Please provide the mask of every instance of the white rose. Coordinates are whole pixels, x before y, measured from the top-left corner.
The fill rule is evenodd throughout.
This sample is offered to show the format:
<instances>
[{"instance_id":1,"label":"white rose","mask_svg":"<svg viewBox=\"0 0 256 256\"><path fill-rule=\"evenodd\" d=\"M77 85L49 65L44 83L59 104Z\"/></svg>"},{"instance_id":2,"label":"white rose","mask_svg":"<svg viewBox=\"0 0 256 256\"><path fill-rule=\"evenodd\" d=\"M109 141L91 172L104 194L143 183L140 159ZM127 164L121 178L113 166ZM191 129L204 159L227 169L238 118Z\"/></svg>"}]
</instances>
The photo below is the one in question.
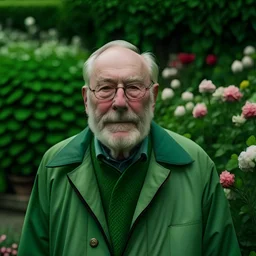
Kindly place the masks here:
<instances>
[{"instance_id":1,"label":"white rose","mask_svg":"<svg viewBox=\"0 0 256 256\"><path fill-rule=\"evenodd\" d=\"M235 193L231 190L227 188L222 189L224 190L225 195L228 200L236 200L237 197Z\"/></svg>"},{"instance_id":2,"label":"white rose","mask_svg":"<svg viewBox=\"0 0 256 256\"><path fill-rule=\"evenodd\" d=\"M181 96L181 98L185 101L189 101L193 100L194 96L193 93L186 91L187 92L183 92Z\"/></svg>"},{"instance_id":3,"label":"white rose","mask_svg":"<svg viewBox=\"0 0 256 256\"><path fill-rule=\"evenodd\" d=\"M246 120L243 115L236 115L238 116L234 116L232 117L232 121L236 126L240 126L243 125L246 121Z\"/></svg>"},{"instance_id":4,"label":"white rose","mask_svg":"<svg viewBox=\"0 0 256 256\"><path fill-rule=\"evenodd\" d=\"M231 69L233 73L237 73L243 71L243 65L241 61L236 60L232 63L231 68Z\"/></svg>"},{"instance_id":5,"label":"white rose","mask_svg":"<svg viewBox=\"0 0 256 256\"><path fill-rule=\"evenodd\" d=\"M185 115L186 111L185 107L183 106L177 106L174 112L174 116L178 117L183 116Z\"/></svg>"},{"instance_id":6,"label":"white rose","mask_svg":"<svg viewBox=\"0 0 256 256\"><path fill-rule=\"evenodd\" d=\"M181 85L180 81L177 79L175 79L171 81L170 86L171 88L176 89L180 87Z\"/></svg>"},{"instance_id":7,"label":"white rose","mask_svg":"<svg viewBox=\"0 0 256 256\"><path fill-rule=\"evenodd\" d=\"M178 71L176 68L165 68L162 72L162 77L166 79L176 75Z\"/></svg>"},{"instance_id":8,"label":"white rose","mask_svg":"<svg viewBox=\"0 0 256 256\"><path fill-rule=\"evenodd\" d=\"M174 94L174 91L170 88L164 88L161 95L162 100L165 100L163 101L173 98Z\"/></svg>"},{"instance_id":9,"label":"white rose","mask_svg":"<svg viewBox=\"0 0 256 256\"><path fill-rule=\"evenodd\" d=\"M28 27L34 25L35 23L35 19L32 17L31 16L27 17L24 21L24 24Z\"/></svg>"},{"instance_id":10,"label":"white rose","mask_svg":"<svg viewBox=\"0 0 256 256\"><path fill-rule=\"evenodd\" d=\"M252 58L248 56L244 56L242 59L242 61L243 67L248 68L252 67L254 64L254 62Z\"/></svg>"},{"instance_id":11,"label":"white rose","mask_svg":"<svg viewBox=\"0 0 256 256\"><path fill-rule=\"evenodd\" d=\"M214 99L219 100L219 99L223 99L224 87L218 87L212 95Z\"/></svg>"},{"instance_id":12,"label":"white rose","mask_svg":"<svg viewBox=\"0 0 256 256\"><path fill-rule=\"evenodd\" d=\"M255 169L256 157L256 145L252 145L247 148L246 151L242 151L239 156L238 159L239 167L241 170L246 172L249 171L253 172L254 167Z\"/></svg>"},{"instance_id":13,"label":"white rose","mask_svg":"<svg viewBox=\"0 0 256 256\"><path fill-rule=\"evenodd\" d=\"M194 107L195 106L193 102L187 102L185 106L186 110L192 112L192 111Z\"/></svg>"},{"instance_id":14,"label":"white rose","mask_svg":"<svg viewBox=\"0 0 256 256\"><path fill-rule=\"evenodd\" d=\"M250 55L255 53L255 48L252 46L249 46L245 47L243 54L244 52L244 55Z\"/></svg>"}]
</instances>

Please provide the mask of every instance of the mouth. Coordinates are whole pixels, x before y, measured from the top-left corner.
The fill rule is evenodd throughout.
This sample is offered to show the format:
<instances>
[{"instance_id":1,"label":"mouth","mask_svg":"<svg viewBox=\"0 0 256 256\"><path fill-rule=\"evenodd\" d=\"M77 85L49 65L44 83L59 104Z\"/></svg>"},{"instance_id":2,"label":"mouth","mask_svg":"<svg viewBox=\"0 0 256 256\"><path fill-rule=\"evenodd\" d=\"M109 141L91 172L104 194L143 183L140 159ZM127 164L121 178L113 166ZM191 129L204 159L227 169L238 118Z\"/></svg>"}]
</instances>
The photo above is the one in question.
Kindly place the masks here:
<instances>
[{"instance_id":1,"label":"mouth","mask_svg":"<svg viewBox=\"0 0 256 256\"><path fill-rule=\"evenodd\" d=\"M136 123L135 122L127 121L120 121L116 122L109 122L105 123L105 127L109 128L107 129L114 133L115 132L126 132L131 130L135 128L136 127Z\"/></svg>"}]
</instances>

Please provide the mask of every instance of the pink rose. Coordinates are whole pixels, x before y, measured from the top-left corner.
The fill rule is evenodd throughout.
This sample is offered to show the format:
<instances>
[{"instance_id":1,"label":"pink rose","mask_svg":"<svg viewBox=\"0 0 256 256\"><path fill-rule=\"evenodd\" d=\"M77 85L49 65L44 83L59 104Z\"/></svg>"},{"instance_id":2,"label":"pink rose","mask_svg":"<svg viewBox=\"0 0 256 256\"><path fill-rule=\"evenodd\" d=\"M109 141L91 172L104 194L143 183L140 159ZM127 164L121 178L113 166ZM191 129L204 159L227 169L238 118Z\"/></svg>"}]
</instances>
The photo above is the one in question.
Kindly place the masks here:
<instances>
[{"instance_id":1,"label":"pink rose","mask_svg":"<svg viewBox=\"0 0 256 256\"><path fill-rule=\"evenodd\" d=\"M243 95L237 87L233 85L231 85L229 86L225 88L224 87L223 95L224 101L231 102L237 101L241 99Z\"/></svg>"},{"instance_id":2,"label":"pink rose","mask_svg":"<svg viewBox=\"0 0 256 256\"><path fill-rule=\"evenodd\" d=\"M220 182L222 186L222 187L227 188L231 187L234 184L235 180L235 175L225 170L226 171L223 171L220 175Z\"/></svg>"},{"instance_id":3,"label":"pink rose","mask_svg":"<svg viewBox=\"0 0 256 256\"><path fill-rule=\"evenodd\" d=\"M207 113L207 108L204 103L197 103L195 107L194 108L192 113L195 118L199 118L204 117Z\"/></svg>"},{"instance_id":4,"label":"pink rose","mask_svg":"<svg viewBox=\"0 0 256 256\"><path fill-rule=\"evenodd\" d=\"M242 108L242 115L247 119L251 118L256 117L256 103L254 103L246 102L246 103Z\"/></svg>"},{"instance_id":5,"label":"pink rose","mask_svg":"<svg viewBox=\"0 0 256 256\"><path fill-rule=\"evenodd\" d=\"M204 79L199 85L199 92L202 93L212 93L216 90L216 86L213 84L211 80L208 80Z\"/></svg>"}]
</instances>

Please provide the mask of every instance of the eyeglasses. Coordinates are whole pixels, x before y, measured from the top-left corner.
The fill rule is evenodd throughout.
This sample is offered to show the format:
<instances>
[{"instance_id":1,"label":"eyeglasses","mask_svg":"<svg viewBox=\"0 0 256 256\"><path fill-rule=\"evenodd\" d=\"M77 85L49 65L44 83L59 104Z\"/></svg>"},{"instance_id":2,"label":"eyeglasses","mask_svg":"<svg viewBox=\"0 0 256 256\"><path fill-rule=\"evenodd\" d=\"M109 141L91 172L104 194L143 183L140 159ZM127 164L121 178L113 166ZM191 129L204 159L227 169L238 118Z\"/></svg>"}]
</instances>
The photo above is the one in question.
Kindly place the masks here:
<instances>
[{"instance_id":1,"label":"eyeglasses","mask_svg":"<svg viewBox=\"0 0 256 256\"><path fill-rule=\"evenodd\" d=\"M89 90L93 92L96 98L100 100L110 100L114 99L118 89L121 88L123 89L126 97L130 100L137 100L143 98L145 95L147 90L151 88L154 83L152 80L150 86L146 86L142 83L138 82L134 82L126 84L124 87L119 87L112 84L106 83L101 84L99 85L94 89L89 88Z\"/></svg>"}]
</instances>

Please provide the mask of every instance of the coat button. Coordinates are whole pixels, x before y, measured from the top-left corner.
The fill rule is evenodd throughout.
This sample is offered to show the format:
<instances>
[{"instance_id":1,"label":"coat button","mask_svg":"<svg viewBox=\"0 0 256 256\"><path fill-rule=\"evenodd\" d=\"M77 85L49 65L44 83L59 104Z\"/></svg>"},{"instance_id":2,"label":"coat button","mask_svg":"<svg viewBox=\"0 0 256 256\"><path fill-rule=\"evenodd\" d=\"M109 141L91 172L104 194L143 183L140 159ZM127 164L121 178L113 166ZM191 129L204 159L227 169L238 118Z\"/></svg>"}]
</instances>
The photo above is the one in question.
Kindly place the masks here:
<instances>
[{"instance_id":1,"label":"coat button","mask_svg":"<svg viewBox=\"0 0 256 256\"><path fill-rule=\"evenodd\" d=\"M91 238L90 241L90 246L94 248L98 246L99 243L97 239L95 238Z\"/></svg>"}]
</instances>

